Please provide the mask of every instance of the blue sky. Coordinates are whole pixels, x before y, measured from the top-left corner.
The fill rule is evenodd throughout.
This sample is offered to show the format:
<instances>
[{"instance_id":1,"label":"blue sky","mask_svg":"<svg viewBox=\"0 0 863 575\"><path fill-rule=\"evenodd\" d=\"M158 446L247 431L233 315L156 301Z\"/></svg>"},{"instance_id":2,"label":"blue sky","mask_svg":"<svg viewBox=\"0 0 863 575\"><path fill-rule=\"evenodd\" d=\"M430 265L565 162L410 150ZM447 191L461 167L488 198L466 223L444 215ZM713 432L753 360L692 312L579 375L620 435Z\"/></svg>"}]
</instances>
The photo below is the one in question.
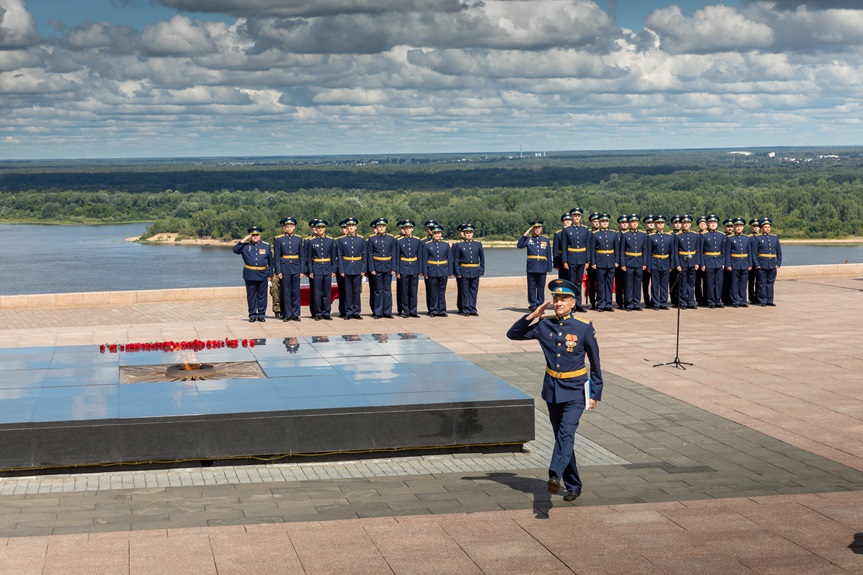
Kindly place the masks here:
<instances>
[{"instance_id":1,"label":"blue sky","mask_svg":"<svg viewBox=\"0 0 863 575\"><path fill-rule=\"evenodd\" d=\"M739 0L723 2L646 0L133 0L0 0L0 159L333 154L537 150L559 150L860 144L863 84L863 8L857 0Z\"/></svg>"}]
</instances>

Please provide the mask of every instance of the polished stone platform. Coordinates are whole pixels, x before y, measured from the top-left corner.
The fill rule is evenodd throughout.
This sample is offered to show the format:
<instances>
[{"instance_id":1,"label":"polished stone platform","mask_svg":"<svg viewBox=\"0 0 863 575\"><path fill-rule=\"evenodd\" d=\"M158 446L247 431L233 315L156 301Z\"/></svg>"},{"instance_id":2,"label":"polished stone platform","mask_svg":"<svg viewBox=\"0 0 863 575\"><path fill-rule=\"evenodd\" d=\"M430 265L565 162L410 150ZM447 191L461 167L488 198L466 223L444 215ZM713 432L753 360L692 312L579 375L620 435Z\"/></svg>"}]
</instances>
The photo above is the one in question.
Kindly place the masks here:
<instances>
[{"instance_id":1,"label":"polished stone platform","mask_svg":"<svg viewBox=\"0 0 863 575\"><path fill-rule=\"evenodd\" d=\"M150 351L101 353L98 346L83 346L0 349L0 469L59 467L148 461L203 460L262 456L485 446L506 446L515 450L534 437L534 399L421 334L399 333L305 337L255 340L255 347L207 349L195 353L195 360L211 364L255 362L266 376L238 379L121 383L125 367L181 363L187 359L185 352Z\"/></svg>"}]
</instances>

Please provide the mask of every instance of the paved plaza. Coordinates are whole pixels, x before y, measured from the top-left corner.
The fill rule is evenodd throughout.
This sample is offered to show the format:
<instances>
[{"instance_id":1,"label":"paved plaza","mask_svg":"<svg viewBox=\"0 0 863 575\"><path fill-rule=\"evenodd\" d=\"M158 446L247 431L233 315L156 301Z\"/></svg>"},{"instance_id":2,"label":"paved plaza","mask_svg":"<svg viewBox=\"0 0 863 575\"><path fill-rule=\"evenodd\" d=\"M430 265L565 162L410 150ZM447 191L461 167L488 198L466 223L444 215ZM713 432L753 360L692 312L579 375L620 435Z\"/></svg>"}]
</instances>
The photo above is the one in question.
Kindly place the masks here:
<instances>
[{"instance_id":1,"label":"paved plaza","mask_svg":"<svg viewBox=\"0 0 863 575\"><path fill-rule=\"evenodd\" d=\"M586 491L573 505L545 492L551 435L541 400L536 405L536 438L521 452L373 453L343 458L218 462L212 466L105 468L99 471L6 474L0 480L0 573L522 573L540 570L581 573L863 573L863 337L863 276L803 276L778 282L776 308L689 310L682 313L680 359L695 364L685 370L652 366L675 358L675 311L586 313L597 329L606 380L604 400L581 420L577 451ZM464 317L288 323L246 323L242 299L128 304L93 301L90 307L0 309L0 347L85 345L115 342L420 332L538 399L544 361L535 342L511 342L503 334L525 308L523 288L480 288L479 318Z\"/></svg>"}]
</instances>

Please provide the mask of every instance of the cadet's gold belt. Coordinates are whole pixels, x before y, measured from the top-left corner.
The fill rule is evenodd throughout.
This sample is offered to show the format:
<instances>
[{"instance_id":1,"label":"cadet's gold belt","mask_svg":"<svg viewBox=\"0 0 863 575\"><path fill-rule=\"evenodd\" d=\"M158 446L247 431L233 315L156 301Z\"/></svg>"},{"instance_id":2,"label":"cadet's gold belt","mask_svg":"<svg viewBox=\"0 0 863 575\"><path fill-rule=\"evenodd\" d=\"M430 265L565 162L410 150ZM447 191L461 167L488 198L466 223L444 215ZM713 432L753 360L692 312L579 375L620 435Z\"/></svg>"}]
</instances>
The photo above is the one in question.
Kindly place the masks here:
<instances>
[{"instance_id":1,"label":"cadet's gold belt","mask_svg":"<svg viewBox=\"0 0 863 575\"><path fill-rule=\"evenodd\" d=\"M586 252L586 248L567 248L567 251L572 252Z\"/></svg>"},{"instance_id":2,"label":"cadet's gold belt","mask_svg":"<svg viewBox=\"0 0 863 575\"><path fill-rule=\"evenodd\" d=\"M626 257L627 256L634 257L639 257L643 255L643 252L625 252Z\"/></svg>"},{"instance_id":3,"label":"cadet's gold belt","mask_svg":"<svg viewBox=\"0 0 863 575\"><path fill-rule=\"evenodd\" d=\"M480 264L476 263L460 263L459 266L461 267L478 268Z\"/></svg>"},{"instance_id":4,"label":"cadet's gold belt","mask_svg":"<svg viewBox=\"0 0 863 575\"><path fill-rule=\"evenodd\" d=\"M526 257L529 259L547 259L547 256L537 255L530 255Z\"/></svg>"},{"instance_id":5,"label":"cadet's gold belt","mask_svg":"<svg viewBox=\"0 0 863 575\"><path fill-rule=\"evenodd\" d=\"M694 251L679 251L679 255L686 256L691 256L696 254L696 252Z\"/></svg>"},{"instance_id":6,"label":"cadet's gold belt","mask_svg":"<svg viewBox=\"0 0 863 575\"><path fill-rule=\"evenodd\" d=\"M436 265L444 265L448 264L448 260L429 260L428 259L427 264Z\"/></svg>"},{"instance_id":7,"label":"cadet's gold belt","mask_svg":"<svg viewBox=\"0 0 863 575\"><path fill-rule=\"evenodd\" d=\"M346 261L360 261L362 260L362 256L345 256L341 258Z\"/></svg>"},{"instance_id":8,"label":"cadet's gold belt","mask_svg":"<svg viewBox=\"0 0 863 575\"><path fill-rule=\"evenodd\" d=\"M669 254L663 254L665 255L659 254L652 254L653 259L654 258L661 259L665 259L669 258Z\"/></svg>"},{"instance_id":9,"label":"cadet's gold belt","mask_svg":"<svg viewBox=\"0 0 863 575\"><path fill-rule=\"evenodd\" d=\"M282 259L299 259L299 255L283 255L279 257Z\"/></svg>"},{"instance_id":10,"label":"cadet's gold belt","mask_svg":"<svg viewBox=\"0 0 863 575\"><path fill-rule=\"evenodd\" d=\"M720 256L721 254L721 252L706 252L702 255L712 257Z\"/></svg>"},{"instance_id":11,"label":"cadet's gold belt","mask_svg":"<svg viewBox=\"0 0 863 575\"><path fill-rule=\"evenodd\" d=\"M268 269L267 266L255 266L245 265L243 266L247 269L258 271L264 270Z\"/></svg>"},{"instance_id":12,"label":"cadet's gold belt","mask_svg":"<svg viewBox=\"0 0 863 575\"><path fill-rule=\"evenodd\" d=\"M554 378L559 379L567 379L581 376L587 373L586 367L579 370L568 372L562 372L554 371L547 367L546 368L546 373Z\"/></svg>"},{"instance_id":13,"label":"cadet's gold belt","mask_svg":"<svg viewBox=\"0 0 863 575\"><path fill-rule=\"evenodd\" d=\"M772 258L776 258L778 256L775 254L760 254L759 252L758 257Z\"/></svg>"},{"instance_id":14,"label":"cadet's gold belt","mask_svg":"<svg viewBox=\"0 0 863 575\"><path fill-rule=\"evenodd\" d=\"M597 250L596 253L598 254L609 255L614 254L614 250Z\"/></svg>"},{"instance_id":15,"label":"cadet's gold belt","mask_svg":"<svg viewBox=\"0 0 863 575\"><path fill-rule=\"evenodd\" d=\"M379 261L387 261L392 259L392 256L387 257L383 256L373 256L373 259Z\"/></svg>"},{"instance_id":16,"label":"cadet's gold belt","mask_svg":"<svg viewBox=\"0 0 863 575\"><path fill-rule=\"evenodd\" d=\"M405 262L414 262L418 260L418 258L416 257L410 258L400 257L400 261Z\"/></svg>"},{"instance_id":17,"label":"cadet's gold belt","mask_svg":"<svg viewBox=\"0 0 863 575\"><path fill-rule=\"evenodd\" d=\"M745 258L749 257L749 254L731 254L731 257L738 258Z\"/></svg>"},{"instance_id":18,"label":"cadet's gold belt","mask_svg":"<svg viewBox=\"0 0 863 575\"><path fill-rule=\"evenodd\" d=\"M323 263L332 261L330 259L330 258L314 258L313 261L315 263Z\"/></svg>"}]
</instances>

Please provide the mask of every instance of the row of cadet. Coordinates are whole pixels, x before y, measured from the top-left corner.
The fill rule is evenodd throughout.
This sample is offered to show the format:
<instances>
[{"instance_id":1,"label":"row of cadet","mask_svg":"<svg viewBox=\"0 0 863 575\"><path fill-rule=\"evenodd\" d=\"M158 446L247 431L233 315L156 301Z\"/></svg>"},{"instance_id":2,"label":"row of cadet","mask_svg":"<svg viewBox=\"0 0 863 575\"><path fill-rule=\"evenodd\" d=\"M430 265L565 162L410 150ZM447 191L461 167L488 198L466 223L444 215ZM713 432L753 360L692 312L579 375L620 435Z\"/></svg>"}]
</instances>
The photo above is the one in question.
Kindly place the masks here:
<instances>
[{"instance_id":1,"label":"row of cadet","mask_svg":"<svg viewBox=\"0 0 863 575\"><path fill-rule=\"evenodd\" d=\"M770 218L751 219L749 233L743 232L747 222L741 217L724 220L725 233L718 231L719 219L715 214L697 218L697 231L692 229L693 218L689 215L677 215L670 218L672 230L666 230L666 217L652 215L644 217L645 231L638 229L643 220L637 213L617 217L618 230L609 229L610 215L596 212L589 215L590 228L581 224L583 209L575 208L561 216L562 228L554 233L552 242L542 234L543 221L535 219L519 241L518 247L527 249L528 302L531 311L542 303L546 274L557 268L559 276L583 287L576 295L576 311L585 312L581 294L585 291L592 308L598 311L612 311L612 297L614 293L618 308L633 311L642 310L642 294L647 307L663 310L669 309L669 303L684 309L703 305L709 308L746 307L752 302L762 306L774 306L774 287L777 271L783 262L779 238L771 233Z\"/></svg>"},{"instance_id":2,"label":"row of cadet","mask_svg":"<svg viewBox=\"0 0 863 575\"><path fill-rule=\"evenodd\" d=\"M460 241L451 244L442 240L442 227L432 219L424 223L428 235L421 239L413 236L415 223L408 219L398 221L399 237L387 233L388 221L385 217L371 221L372 235L367 238L357 234L358 222L356 218L348 218L338 223L343 234L335 238L327 236L328 222L322 219L308 221L313 234L305 238L296 234L297 220L290 216L280 221L284 233L275 238L272 247L261 239L262 227L249 227L249 234L234 246L233 251L244 258L243 276L246 286L250 322L264 321L267 304L267 284L271 285L274 314L284 321L300 321L301 292L300 278L308 276L310 293L309 305L311 316L316 320L332 320L332 278L337 282L339 315L345 319L361 319L361 294L364 277L370 284L369 306L375 319L393 317L392 275L396 278L396 313L403 317L418 317L417 291L419 278L425 279L427 313L434 318L447 316L446 291L448 279L455 275L458 286L458 313L467 316L478 316L476 305L480 277L484 274L485 262L482 244L473 239L474 226L468 222L459 226Z\"/></svg>"}]
</instances>

